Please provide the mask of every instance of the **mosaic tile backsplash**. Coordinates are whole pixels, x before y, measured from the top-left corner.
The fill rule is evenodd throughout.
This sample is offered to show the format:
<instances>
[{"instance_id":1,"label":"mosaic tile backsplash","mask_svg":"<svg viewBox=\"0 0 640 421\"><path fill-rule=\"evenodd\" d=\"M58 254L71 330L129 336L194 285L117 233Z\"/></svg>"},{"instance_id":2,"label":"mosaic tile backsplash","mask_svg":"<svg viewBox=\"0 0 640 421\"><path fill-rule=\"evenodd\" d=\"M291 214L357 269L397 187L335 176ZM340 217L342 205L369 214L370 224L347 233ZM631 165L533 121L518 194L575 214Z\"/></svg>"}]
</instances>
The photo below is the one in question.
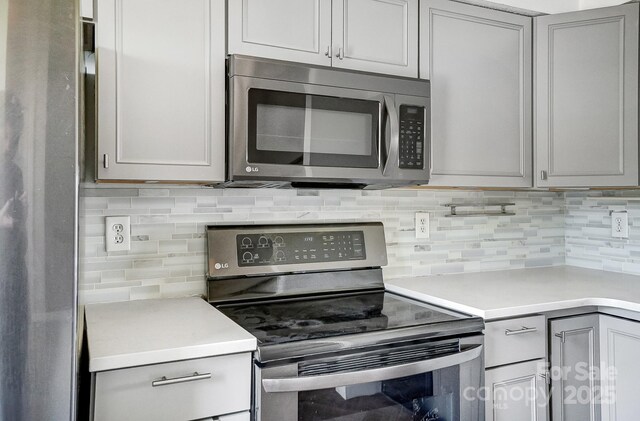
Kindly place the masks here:
<instances>
[{"instance_id":1,"label":"mosaic tile backsplash","mask_svg":"<svg viewBox=\"0 0 640 421\"><path fill-rule=\"evenodd\" d=\"M201 188L109 188L91 187L81 189L80 212L80 249L79 284L81 304L100 302L183 296L204 294L206 265L205 226L209 224L230 224L380 221L385 225L389 263L384 272L385 278L496 270L565 264L564 196L560 192L477 192L450 190L415 190L407 189L376 191L330 190L219 189ZM451 202L486 202L506 201L516 203L508 209L516 212L515 216L480 216L453 218L445 217L449 210L442 205ZM131 219L131 251L106 253L104 241L104 216L129 215ZM415 239L414 215L416 211L430 212L430 239ZM626 250L631 261L635 252L640 257L640 241L635 250ZM579 212L574 216L576 223L591 218ZM601 228L595 225L592 229L595 236ZM631 231L640 240L640 231ZM582 250L589 250L586 244L581 244ZM636 217L640 218L640 201Z\"/></svg>"},{"instance_id":2,"label":"mosaic tile backsplash","mask_svg":"<svg viewBox=\"0 0 640 421\"><path fill-rule=\"evenodd\" d=\"M569 192L565 194L565 206L566 212L565 227L566 249L566 263L575 266L635 274L640 274L640 191L636 190L622 191ZM629 233L629 239L624 239L611 238L611 211L624 211L628 211Z\"/></svg>"}]
</instances>

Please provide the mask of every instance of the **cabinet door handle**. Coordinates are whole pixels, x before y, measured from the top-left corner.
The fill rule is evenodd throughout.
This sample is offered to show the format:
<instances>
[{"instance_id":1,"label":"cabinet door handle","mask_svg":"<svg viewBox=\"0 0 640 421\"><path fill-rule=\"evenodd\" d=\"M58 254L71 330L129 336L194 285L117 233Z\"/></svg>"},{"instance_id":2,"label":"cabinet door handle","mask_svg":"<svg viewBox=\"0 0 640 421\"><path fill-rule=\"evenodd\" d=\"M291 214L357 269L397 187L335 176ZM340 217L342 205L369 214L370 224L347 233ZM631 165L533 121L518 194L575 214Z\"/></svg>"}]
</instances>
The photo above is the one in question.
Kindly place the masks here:
<instances>
[{"instance_id":1,"label":"cabinet door handle","mask_svg":"<svg viewBox=\"0 0 640 421\"><path fill-rule=\"evenodd\" d=\"M542 180L547 180L547 171L543 170L542 170L540 174L541 181Z\"/></svg>"},{"instance_id":2,"label":"cabinet door handle","mask_svg":"<svg viewBox=\"0 0 640 421\"><path fill-rule=\"evenodd\" d=\"M505 335L507 336L523 334L537 332L537 328L535 327L528 327L522 326L522 328L517 330L507 329L505 329Z\"/></svg>"},{"instance_id":3,"label":"cabinet door handle","mask_svg":"<svg viewBox=\"0 0 640 421\"><path fill-rule=\"evenodd\" d=\"M103 167L106 169L110 168L109 167L109 156L108 154L104 154L103 157Z\"/></svg>"},{"instance_id":4,"label":"cabinet door handle","mask_svg":"<svg viewBox=\"0 0 640 421\"><path fill-rule=\"evenodd\" d=\"M332 58L331 46L327 46L326 53L325 51L325 56L329 57L327 58Z\"/></svg>"},{"instance_id":5,"label":"cabinet door handle","mask_svg":"<svg viewBox=\"0 0 640 421\"><path fill-rule=\"evenodd\" d=\"M343 48L339 46L338 51L337 55L336 55L338 59L343 60L344 56L343 52Z\"/></svg>"},{"instance_id":6,"label":"cabinet door handle","mask_svg":"<svg viewBox=\"0 0 640 421\"><path fill-rule=\"evenodd\" d=\"M563 331L559 333L555 333L554 336L560 338L562 343L565 343L566 340L566 336L565 331Z\"/></svg>"},{"instance_id":7,"label":"cabinet door handle","mask_svg":"<svg viewBox=\"0 0 640 421\"><path fill-rule=\"evenodd\" d=\"M544 380L546 384L550 384L550 376L548 372L544 372L546 373L540 373L539 376Z\"/></svg>"},{"instance_id":8,"label":"cabinet door handle","mask_svg":"<svg viewBox=\"0 0 640 421\"><path fill-rule=\"evenodd\" d=\"M152 382L152 387L156 387L161 386L183 383L195 381L209 379L212 377L212 373L207 373L199 374L198 372L194 372L192 375L181 377L172 378L168 378L164 376L159 379Z\"/></svg>"}]
</instances>

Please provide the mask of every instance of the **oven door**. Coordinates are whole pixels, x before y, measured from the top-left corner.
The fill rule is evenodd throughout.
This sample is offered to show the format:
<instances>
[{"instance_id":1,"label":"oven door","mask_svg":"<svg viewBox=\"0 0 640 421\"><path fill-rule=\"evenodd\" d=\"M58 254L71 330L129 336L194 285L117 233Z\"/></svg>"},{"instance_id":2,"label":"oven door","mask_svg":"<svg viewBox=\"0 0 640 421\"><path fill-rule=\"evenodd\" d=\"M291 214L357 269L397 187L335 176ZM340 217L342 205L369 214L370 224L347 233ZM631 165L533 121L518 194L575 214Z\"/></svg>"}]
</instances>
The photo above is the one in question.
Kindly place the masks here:
<instances>
[{"instance_id":1,"label":"oven door","mask_svg":"<svg viewBox=\"0 0 640 421\"><path fill-rule=\"evenodd\" d=\"M324 420L347 421L387 420L400 421L479 421L484 419L484 403L479 397L484 380L482 336L453 341L459 345L458 352L451 352L452 341L406 345L383 350L365 351L340 356L256 369L255 419L261 421L315 421Z\"/></svg>"},{"instance_id":2,"label":"oven door","mask_svg":"<svg viewBox=\"0 0 640 421\"><path fill-rule=\"evenodd\" d=\"M229 180L265 180L303 182L334 182L367 184L373 181L414 180L428 179L428 172L405 170L403 174L398 171L398 154L400 130L398 119L398 108L395 95L376 92L239 76L233 76L230 83L230 127L229 140ZM428 101L424 98L401 97L421 107Z\"/></svg>"}]
</instances>

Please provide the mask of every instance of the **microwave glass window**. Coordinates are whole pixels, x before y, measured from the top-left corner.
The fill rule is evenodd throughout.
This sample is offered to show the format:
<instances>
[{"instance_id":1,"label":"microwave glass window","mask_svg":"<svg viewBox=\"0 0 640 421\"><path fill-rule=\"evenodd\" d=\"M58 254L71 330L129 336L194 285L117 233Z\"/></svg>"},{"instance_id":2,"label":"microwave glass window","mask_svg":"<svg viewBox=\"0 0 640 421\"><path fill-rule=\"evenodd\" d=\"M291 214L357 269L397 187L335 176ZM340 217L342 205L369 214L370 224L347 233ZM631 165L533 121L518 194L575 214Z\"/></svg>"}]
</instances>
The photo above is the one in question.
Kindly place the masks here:
<instances>
[{"instance_id":1,"label":"microwave glass window","mask_svg":"<svg viewBox=\"0 0 640 421\"><path fill-rule=\"evenodd\" d=\"M378 101L371 101L252 89L249 93L250 110L249 115L249 162L315 166L378 168L378 125L379 105Z\"/></svg>"},{"instance_id":2,"label":"microwave glass window","mask_svg":"<svg viewBox=\"0 0 640 421\"><path fill-rule=\"evenodd\" d=\"M330 154L335 153L349 155L369 156L372 152L372 145L370 141L373 135L372 130L372 116L368 114L318 109L308 109L310 116L310 153Z\"/></svg>"},{"instance_id":3,"label":"microwave glass window","mask_svg":"<svg viewBox=\"0 0 640 421\"><path fill-rule=\"evenodd\" d=\"M305 110L301 108L288 107L284 106L264 104L257 104L257 131L256 135L257 149L264 151L273 151L302 153L304 150L304 136Z\"/></svg>"}]
</instances>

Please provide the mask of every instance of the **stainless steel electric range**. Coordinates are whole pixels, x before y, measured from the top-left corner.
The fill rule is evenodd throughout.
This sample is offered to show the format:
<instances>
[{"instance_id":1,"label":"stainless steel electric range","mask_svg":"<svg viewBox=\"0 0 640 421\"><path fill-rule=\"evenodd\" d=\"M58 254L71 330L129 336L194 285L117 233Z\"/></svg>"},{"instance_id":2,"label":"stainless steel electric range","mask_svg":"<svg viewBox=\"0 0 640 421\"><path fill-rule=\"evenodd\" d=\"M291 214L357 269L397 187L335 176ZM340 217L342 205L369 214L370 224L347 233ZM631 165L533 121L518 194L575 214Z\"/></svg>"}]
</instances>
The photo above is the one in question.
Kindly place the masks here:
<instances>
[{"instance_id":1,"label":"stainless steel electric range","mask_svg":"<svg viewBox=\"0 0 640 421\"><path fill-rule=\"evenodd\" d=\"M387 264L386 245L382 223L238 226L208 226L208 298L211 303L258 339L258 349L254 356L254 387L252 417L259 421L329 420L344 421L476 421L484 419L484 404L477 396L483 383L483 323L481 319L419 302L385 291L381 267Z\"/></svg>"}]
</instances>

